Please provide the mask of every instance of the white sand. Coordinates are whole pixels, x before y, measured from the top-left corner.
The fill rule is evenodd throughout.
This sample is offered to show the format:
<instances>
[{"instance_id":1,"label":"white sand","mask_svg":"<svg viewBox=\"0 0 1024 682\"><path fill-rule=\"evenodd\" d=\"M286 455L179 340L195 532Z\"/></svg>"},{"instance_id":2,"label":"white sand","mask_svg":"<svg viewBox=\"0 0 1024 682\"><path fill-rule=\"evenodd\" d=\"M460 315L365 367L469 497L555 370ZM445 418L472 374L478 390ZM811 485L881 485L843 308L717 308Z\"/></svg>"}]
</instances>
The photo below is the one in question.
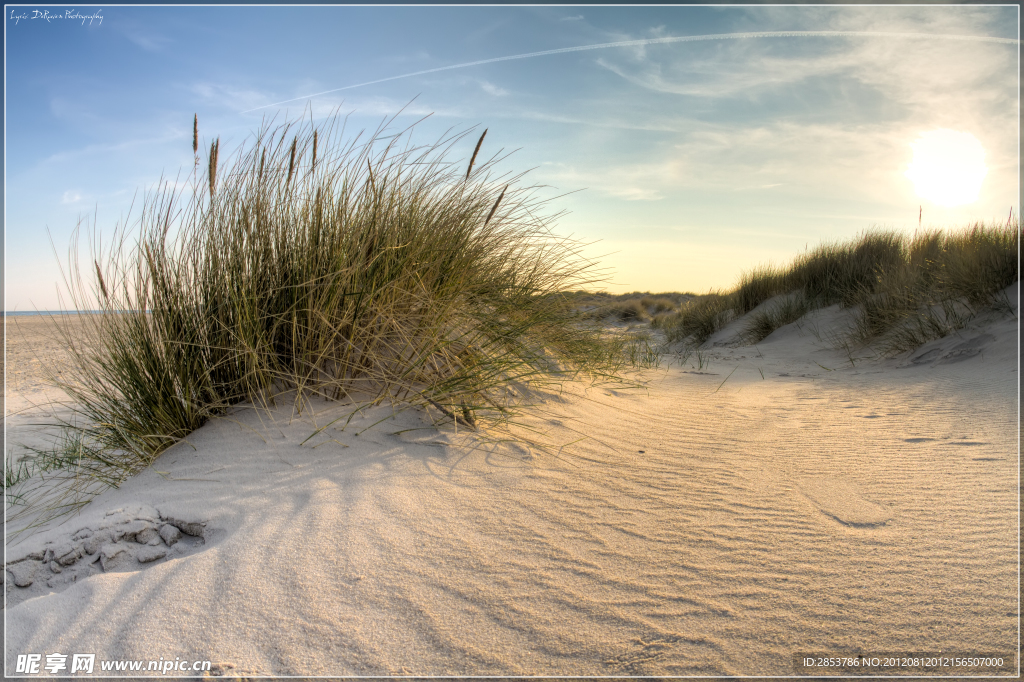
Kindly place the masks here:
<instances>
[{"instance_id":1,"label":"white sand","mask_svg":"<svg viewBox=\"0 0 1024 682\"><path fill-rule=\"evenodd\" d=\"M35 569L31 587L15 587L7 574L6 663L9 675L19 653L94 652L98 659L209 659L230 675L791 675L795 653L990 652L1013 656L1018 647L1018 320L993 318L897 359L851 359L815 338L843 321L841 310L825 309L753 346L712 345L710 368L677 367L653 374L648 393L566 387L543 422L551 440L573 444L547 454L512 445L482 445L447 426L437 433L423 414L378 408L301 443L350 407L318 403L316 417L242 410L205 426L120 489L105 492L71 520L7 544L7 562L50 549L66 557L104 530L136 533L174 523L198 533L174 544L120 541L74 561L58 575L33 558L20 564ZM8 443L35 439L23 415L8 419ZM24 391L10 394L9 411L46 396L23 377ZM163 551L167 556L142 565L138 557ZM734 324L711 340L728 344Z\"/></svg>"}]
</instances>

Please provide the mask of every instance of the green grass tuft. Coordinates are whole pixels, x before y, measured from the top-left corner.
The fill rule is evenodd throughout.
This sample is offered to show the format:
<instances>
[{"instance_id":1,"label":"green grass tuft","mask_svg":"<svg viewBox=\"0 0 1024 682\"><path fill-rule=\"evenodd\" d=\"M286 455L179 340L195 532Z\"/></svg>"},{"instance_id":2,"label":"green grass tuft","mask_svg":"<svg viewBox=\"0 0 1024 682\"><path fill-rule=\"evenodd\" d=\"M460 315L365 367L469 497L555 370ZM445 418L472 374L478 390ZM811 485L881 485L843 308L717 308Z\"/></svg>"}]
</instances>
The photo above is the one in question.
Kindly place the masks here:
<instances>
[{"instance_id":1,"label":"green grass tuft","mask_svg":"<svg viewBox=\"0 0 1024 682\"><path fill-rule=\"evenodd\" d=\"M77 453L74 468L89 485L98 481L115 485L230 406L245 401L265 406L287 391L301 408L309 397L368 399L416 406L473 427L506 422L522 386L543 387L574 377L621 382L625 368L657 365L650 344L639 338L608 338L598 326L582 321L568 292L600 282L593 263L579 256L581 245L550 231L556 217L521 176L497 175L494 159L463 173L445 157L465 133L422 148L384 134L387 123L366 141L342 142L337 118L321 126L263 128L225 164L214 142L205 178L193 176L191 198L164 188L148 194L136 224L120 228L108 249L95 254L96 271L80 268L74 244L65 277L72 308L104 311L87 319L83 336L55 320L56 329L72 358L71 369L49 379L66 392L75 415L64 423L66 435L48 461L60 463L61 452ZM316 164L302 164L315 146Z\"/></svg>"},{"instance_id":2,"label":"green grass tuft","mask_svg":"<svg viewBox=\"0 0 1024 682\"><path fill-rule=\"evenodd\" d=\"M744 336L756 343L781 326L795 321L814 308L837 304L858 309L855 327L843 343L863 344L885 336L881 344L883 354L896 354L964 327L982 306L1009 311L1009 303L999 300L1000 293L1019 278L1017 254L1020 230L1019 223L1013 222L1001 227L977 223L959 231L933 231L909 237L892 230L869 231L849 242L828 242L798 257L788 266L764 265L743 274L735 290L701 296L684 303L678 313L657 319L657 326L664 330L670 342L679 341L699 345L733 318L747 313L775 296L788 295L780 304L754 315Z\"/></svg>"}]
</instances>

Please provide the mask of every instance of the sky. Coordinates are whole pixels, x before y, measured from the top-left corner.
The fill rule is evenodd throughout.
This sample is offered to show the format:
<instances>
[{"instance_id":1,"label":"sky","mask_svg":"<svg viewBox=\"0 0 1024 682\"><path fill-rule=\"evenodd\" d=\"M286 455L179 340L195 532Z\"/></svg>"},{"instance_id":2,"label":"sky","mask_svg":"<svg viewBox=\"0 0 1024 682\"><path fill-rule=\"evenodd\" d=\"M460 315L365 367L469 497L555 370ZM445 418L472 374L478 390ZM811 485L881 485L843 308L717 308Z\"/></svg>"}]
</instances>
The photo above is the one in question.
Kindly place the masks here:
<instances>
[{"instance_id":1,"label":"sky","mask_svg":"<svg viewBox=\"0 0 1024 682\"><path fill-rule=\"evenodd\" d=\"M767 262L782 263L826 240L849 239L869 228L958 228L977 220L1004 221L1020 207L1018 5L868 6L280 6L7 6L5 19L5 310L58 309L61 272L76 226L83 217L106 239L148 188L191 171L193 115L198 117L202 148L219 136L222 151L236 150L268 118L325 120L333 111L349 115L347 131L372 130L397 112L396 130L428 116L413 129L414 142L431 143L450 129L488 131L482 153L513 152L499 167L541 185L559 217L554 231L588 244L584 252L608 269L607 291L705 291L734 286L742 272ZM468 161L478 134L470 134L453 151L452 160Z\"/></svg>"}]
</instances>

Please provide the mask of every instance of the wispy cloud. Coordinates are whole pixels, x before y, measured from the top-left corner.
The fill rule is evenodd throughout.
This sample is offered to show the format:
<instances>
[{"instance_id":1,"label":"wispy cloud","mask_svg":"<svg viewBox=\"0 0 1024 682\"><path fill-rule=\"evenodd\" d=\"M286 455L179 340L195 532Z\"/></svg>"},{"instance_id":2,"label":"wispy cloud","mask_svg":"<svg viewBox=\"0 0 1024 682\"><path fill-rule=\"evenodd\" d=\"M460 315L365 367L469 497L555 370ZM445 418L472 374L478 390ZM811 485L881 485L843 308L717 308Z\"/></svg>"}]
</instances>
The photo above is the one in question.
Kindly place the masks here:
<instances>
[{"instance_id":1,"label":"wispy cloud","mask_svg":"<svg viewBox=\"0 0 1024 682\"><path fill-rule=\"evenodd\" d=\"M852 126L844 124L807 125L781 121L753 127L727 127L711 128L696 132L674 146L673 156L679 159L674 180L690 187L715 187L726 189L742 186L789 185L808 191L832 193L870 192L872 187L892 192L894 179L898 178L909 158L909 147L904 150L904 139L910 139L910 130L887 125L869 126Z\"/></svg>"},{"instance_id":2,"label":"wispy cloud","mask_svg":"<svg viewBox=\"0 0 1024 682\"><path fill-rule=\"evenodd\" d=\"M339 94L311 99L290 100L275 108L281 112L287 112L290 118L303 111L310 112L316 120L339 113L343 115L350 113L371 116L392 116L401 109L403 116L426 116L431 115L461 117L466 113L450 106L431 106L418 99L410 101L385 96L347 95ZM221 82L199 82L189 85L188 91L210 109L219 112L234 112L274 97L267 90L243 87ZM474 79L474 83L481 89L495 96L502 96L508 94L505 90L491 83ZM269 113L266 106L255 109L249 109L257 120ZM306 81L299 84L296 89L317 86Z\"/></svg>"},{"instance_id":3,"label":"wispy cloud","mask_svg":"<svg viewBox=\"0 0 1024 682\"><path fill-rule=\"evenodd\" d=\"M740 42L729 44L709 54L704 50L685 49L661 50L658 54L640 62L618 59L612 54L596 59L597 64L635 85L657 92L702 97L741 97L749 99L769 90L808 82L816 78L837 77L877 88L883 95L899 103L932 107L937 99L952 99L960 88L983 86L997 74L1015 78L1015 49L998 45L980 47L973 43L913 41L913 50L901 40L868 36L849 38L840 36L811 58L794 44L780 43L768 54L762 45ZM998 92L1005 93L1005 83L994 84Z\"/></svg>"},{"instance_id":4,"label":"wispy cloud","mask_svg":"<svg viewBox=\"0 0 1024 682\"><path fill-rule=\"evenodd\" d=\"M378 61L383 64L407 64L412 62L421 63L428 62L431 58L431 53L425 50L418 50L411 53L401 53L378 57Z\"/></svg>"},{"instance_id":5,"label":"wispy cloud","mask_svg":"<svg viewBox=\"0 0 1024 682\"><path fill-rule=\"evenodd\" d=\"M113 153L129 151L137 153L140 148L155 147L171 141L185 139L186 135L183 127L181 133L172 133L158 137L136 138L109 144L92 144L56 153L37 161L36 167L42 167L60 165L65 165L70 163L81 164L85 158L94 157L107 158Z\"/></svg>"},{"instance_id":6,"label":"wispy cloud","mask_svg":"<svg viewBox=\"0 0 1024 682\"><path fill-rule=\"evenodd\" d=\"M484 91L493 96L500 97L509 95L509 91L499 87L485 80L480 81L480 86Z\"/></svg>"},{"instance_id":7,"label":"wispy cloud","mask_svg":"<svg viewBox=\"0 0 1024 682\"><path fill-rule=\"evenodd\" d=\"M539 110L517 109L512 109L493 112L489 115L494 117L520 119L557 123L575 126L581 128L599 128L619 130L629 130L653 132L678 132L686 127L689 121L677 119L674 125L663 124L656 121L630 120L623 118L601 118L566 115Z\"/></svg>"},{"instance_id":8,"label":"wispy cloud","mask_svg":"<svg viewBox=\"0 0 1024 682\"><path fill-rule=\"evenodd\" d=\"M771 32L758 32L656 37L561 48L485 59L433 68L335 88L269 104L241 112L248 113L256 109L274 107L291 102L317 97L342 91L396 80L445 71L507 61L541 57L551 55L614 48L632 48L638 58L642 58L647 46L698 42L744 40L764 38L804 38L883 37L891 39L908 39L929 40L935 42L949 41L984 42L1012 44L1019 44L1017 40L999 37L953 34L934 35L919 33L887 33L854 31L775 31Z\"/></svg>"},{"instance_id":9,"label":"wispy cloud","mask_svg":"<svg viewBox=\"0 0 1024 682\"><path fill-rule=\"evenodd\" d=\"M125 35L131 42L147 51L154 52L158 52L162 50L173 42L170 38L154 34L147 34L134 31L129 31Z\"/></svg>"},{"instance_id":10,"label":"wispy cloud","mask_svg":"<svg viewBox=\"0 0 1024 682\"><path fill-rule=\"evenodd\" d=\"M680 142L680 150L693 163L709 157L717 161L686 182L712 183L720 168L729 168L751 185L767 184L760 177L782 172L787 186L796 181L799 186L825 178L859 188L889 178L899 188L905 184L896 172L900 157L909 155L909 142L921 131L945 127L970 132L983 141L990 167L1013 167L1018 163L1016 50L1011 46L960 41L897 40L870 35L835 38L817 46L781 39L773 44L748 42L721 43L715 50L662 48L638 62L609 52L595 62L631 84L653 92L688 96L687 104L732 122L719 133L708 127ZM954 26L945 12L943 21L913 26L947 32L978 33L995 29L982 22ZM901 32L911 27L907 22L858 24L845 17L836 27ZM844 167L865 163L868 178L842 172ZM825 155L832 161L807 174ZM775 121L766 123L764 112L770 112Z\"/></svg>"},{"instance_id":11,"label":"wispy cloud","mask_svg":"<svg viewBox=\"0 0 1024 682\"><path fill-rule=\"evenodd\" d=\"M207 82L199 82L191 85L189 89L193 95L197 97L208 106L235 111L241 107L247 107L260 101L265 101L269 93L257 89L241 87L230 84Z\"/></svg>"},{"instance_id":12,"label":"wispy cloud","mask_svg":"<svg viewBox=\"0 0 1024 682\"><path fill-rule=\"evenodd\" d=\"M658 201L694 191L734 192L771 190L784 187L786 191L845 200L894 202L913 191L903 174L910 157L910 148L904 142L913 138L912 127L825 125L807 125L781 121L752 127L705 124L659 151L644 150L644 160L593 168L585 164L548 164L538 171L546 181L565 189L587 188L604 195L634 201Z\"/></svg>"},{"instance_id":13,"label":"wispy cloud","mask_svg":"<svg viewBox=\"0 0 1024 682\"><path fill-rule=\"evenodd\" d=\"M627 66L602 58L596 59L596 64L614 73L634 85L657 92L698 97L727 97L742 94L745 98L783 85L801 82L811 77L838 70L838 65L815 61L775 59L762 57L747 61L742 59L709 61L681 59L677 61L654 62L647 60Z\"/></svg>"},{"instance_id":14,"label":"wispy cloud","mask_svg":"<svg viewBox=\"0 0 1024 682\"><path fill-rule=\"evenodd\" d=\"M543 164L538 171L538 177L565 190L574 190L582 188L608 196L631 201L656 201L664 199L666 186L665 179L675 174L671 161L664 161L659 163L647 164L624 164L595 171L568 164L558 163Z\"/></svg>"}]
</instances>

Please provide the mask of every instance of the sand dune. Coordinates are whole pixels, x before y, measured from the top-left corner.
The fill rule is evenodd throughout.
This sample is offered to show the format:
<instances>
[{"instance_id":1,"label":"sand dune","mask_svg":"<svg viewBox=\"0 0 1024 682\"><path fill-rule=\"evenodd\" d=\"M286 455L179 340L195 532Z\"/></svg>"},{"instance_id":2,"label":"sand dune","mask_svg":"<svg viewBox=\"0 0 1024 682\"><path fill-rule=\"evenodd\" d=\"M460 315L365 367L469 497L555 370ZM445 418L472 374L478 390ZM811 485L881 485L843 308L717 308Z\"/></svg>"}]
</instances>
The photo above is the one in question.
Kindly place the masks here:
<instances>
[{"instance_id":1,"label":"sand dune","mask_svg":"<svg viewBox=\"0 0 1024 682\"><path fill-rule=\"evenodd\" d=\"M218 672L237 675L791 675L795 653L992 652L1014 659L1018 640L1018 320L994 317L896 359L860 358L833 350L818 337L842 321L843 311L826 308L777 331L755 347L733 345L737 324L711 338L709 367L676 366L652 374L646 392L569 386L549 399L536 425L563 447L544 452L431 425L426 414L380 407L362 412L342 431L343 418L304 443L320 427L347 414L352 406L318 402L300 417L289 404L269 413L244 408L206 425L121 488L103 493L79 514L55 526L19 536L7 544L6 666L10 674L20 653L89 652L101 659L211 660ZM7 407L18 411L48 396L29 378ZM35 438L22 413L8 418L8 445Z\"/></svg>"}]
</instances>

